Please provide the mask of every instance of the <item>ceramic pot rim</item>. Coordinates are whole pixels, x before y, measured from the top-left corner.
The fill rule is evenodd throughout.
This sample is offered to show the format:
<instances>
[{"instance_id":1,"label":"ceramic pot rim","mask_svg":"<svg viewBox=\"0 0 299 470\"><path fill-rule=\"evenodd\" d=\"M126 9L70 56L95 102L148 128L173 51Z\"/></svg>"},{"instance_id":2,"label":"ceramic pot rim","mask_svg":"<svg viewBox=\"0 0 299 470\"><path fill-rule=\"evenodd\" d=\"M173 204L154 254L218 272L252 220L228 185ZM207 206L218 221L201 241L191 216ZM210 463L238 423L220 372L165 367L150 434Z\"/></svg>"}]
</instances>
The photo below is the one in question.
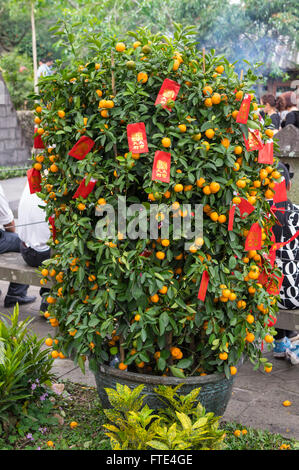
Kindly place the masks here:
<instances>
[{"instance_id":1,"label":"ceramic pot rim","mask_svg":"<svg viewBox=\"0 0 299 470\"><path fill-rule=\"evenodd\" d=\"M233 378L227 379L224 374L216 373L210 374L203 376L198 376L182 378L174 377L167 377L136 373L123 371L101 364L98 370L95 374L101 373L105 375L109 375L127 381L135 382L143 384L164 385L177 385L179 384L194 385L198 386L203 385L210 383L217 383L223 380L230 380Z\"/></svg>"}]
</instances>

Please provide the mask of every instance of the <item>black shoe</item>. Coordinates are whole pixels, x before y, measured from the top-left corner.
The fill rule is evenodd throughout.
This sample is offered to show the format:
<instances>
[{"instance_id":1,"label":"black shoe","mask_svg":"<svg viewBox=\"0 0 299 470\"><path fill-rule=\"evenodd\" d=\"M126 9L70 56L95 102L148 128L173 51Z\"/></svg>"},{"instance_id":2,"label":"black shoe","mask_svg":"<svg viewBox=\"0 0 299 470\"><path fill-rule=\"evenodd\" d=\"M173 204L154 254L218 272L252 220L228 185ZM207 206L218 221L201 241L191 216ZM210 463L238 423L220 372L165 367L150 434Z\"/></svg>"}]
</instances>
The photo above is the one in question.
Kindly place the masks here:
<instances>
[{"instance_id":1,"label":"black shoe","mask_svg":"<svg viewBox=\"0 0 299 470\"><path fill-rule=\"evenodd\" d=\"M35 296L12 296L6 295L6 296L4 300L4 306L5 308L14 307L17 303L20 305L29 304L35 302L36 298Z\"/></svg>"},{"instance_id":2,"label":"black shoe","mask_svg":"<svg viewBox=\"0 0 299 470\"><path fill-rule=\"evenodd\" d=\"M296 341L299 339L299 335L297 331L293 331L287 330L286 333L286 335L291 342Z\"/></svg>"},{"instance_id":3,"label":"black shoe","mask_svg":"<svg viewBox=\"0 0 299 470\"><path fill-rule=\"evenodd\" d=\"M42 302L40 306L40 312L44 313L45 312L48 310L48 303L44 302Z\"/></svg>"}]
</instances>

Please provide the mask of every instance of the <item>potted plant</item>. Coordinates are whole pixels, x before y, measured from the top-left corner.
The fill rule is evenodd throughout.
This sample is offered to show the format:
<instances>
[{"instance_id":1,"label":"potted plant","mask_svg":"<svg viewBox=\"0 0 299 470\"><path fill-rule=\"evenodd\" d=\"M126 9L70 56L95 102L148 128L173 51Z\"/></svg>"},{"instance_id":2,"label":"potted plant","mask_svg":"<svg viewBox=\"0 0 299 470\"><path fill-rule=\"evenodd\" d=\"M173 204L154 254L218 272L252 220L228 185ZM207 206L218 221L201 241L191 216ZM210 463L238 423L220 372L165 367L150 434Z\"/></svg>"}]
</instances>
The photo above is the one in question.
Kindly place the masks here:
<instances>
[{"instance_id":1,"label":"potted plant","mask_svg":"<svg viewBox=\"0 0 299 470\"><path fill-rule=\"evenodd\" d=\"M53 257L44 265L42 284L53 279L46 315L53 326L58 327L54 349L67 355L72 351L75 362L83 368L86 356L100 386L104 380L106 386L114 382L157 383L173 385L183 381L191 387L202 386L201 402L213 411L216 388L222 387L226 395L225 404L216 409L223 411L230 394L232 382L242 357L246 357L269 373L271 366L262 356L260 343L273 341L273 329L268 322L277 310L275 297L268 284L281 274L273 267L271 226L276 222L268 204L279 177L276 158L272 165L259 163L259 149L268 145L273 134L259 119L254 87L257 77L250 68L242 78L225 57L198 50L191 28L178 28L173 38L151 34L143 28L120 39L94 40L93 55L86 63L58 64L55 75L43 79L40 85L40 102L36 109L36 137L41 136L45 148L35 152L33 165L36 175L42 177L38 195L46 202L46 213L51 222ZM155 220L165 228L165 214L158 204L169 210L169 237L128 237L128 227L133 218L128 216L126 233L116 225L115 238L105 238L102 233L107 224L111 228L123 210L120 202L125 196L127 206L138 203L144 220L148 223L151 208L156 207ZM198 237L186 249L186 238L173 239L174 223L187 217L194 229L194 208L198 203L203 206L203 235ZM207 403L203 395L205 381L211 392L211 403ZM241 105L245 108L245 123L237 122Z\"/></svg>"}]
</instances>

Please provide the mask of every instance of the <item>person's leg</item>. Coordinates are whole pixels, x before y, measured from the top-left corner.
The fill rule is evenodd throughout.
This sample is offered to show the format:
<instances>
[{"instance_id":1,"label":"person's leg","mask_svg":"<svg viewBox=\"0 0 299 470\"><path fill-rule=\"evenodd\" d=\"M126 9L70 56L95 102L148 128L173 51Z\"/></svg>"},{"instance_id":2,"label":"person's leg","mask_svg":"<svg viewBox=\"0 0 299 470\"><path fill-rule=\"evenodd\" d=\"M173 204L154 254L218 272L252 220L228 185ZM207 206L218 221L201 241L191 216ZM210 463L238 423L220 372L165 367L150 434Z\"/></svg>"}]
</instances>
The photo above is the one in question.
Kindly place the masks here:
<instances>
[{"instance_id":1,"label":"person's leg","mask_svg":"<svg viewBox=\"0 0 299 470\"><path fill-rule=\"evenodd\" d=\"M29 266L33 267L37 267L41 266L42 262L50 258L51 256L51 249L44 251L40 252L24 245L22 242L20 246L20 251L24 260ZM40 294L41 298L41 303L40 310L44 313L47 309L48 305L45 298L48 294L50 290L49 288L41 287L39 294Z\"/></svg>"},{"instance_id":2,"label":"person's leg","mask_svg":"<svg viewBox=\"0 0 299 470\"><path fill-rule=\"evenodd\" d=\"M283 339L286 335L286 330L277 328L276 329L277 334L275 336L275 340L277 341Z\"/></svg>"},{"instance_id":3,"label":"person's leg","mask_svg":"<svg viewBox=\"0 0 299 470\"><path fill-rule=\"evenodd\" d=\"M4 302L5 307L9 307L15 305L18 301L20 304L27 303L31 303L35 301L36 297L31 297L27 296L27 292L29 285L11 282L9 285L7 293ZM20 240L17 234L13 232L9 232L1 230L0 233L0 253L13 252L20 252Z\"/></svg>"},{"instance_id":4,"label":"person's leg","mask_svg":"<svg viewBox=\"0 0 299 470\"><path fill-rule=\"evenodd\" d=\"M51 256L51 249L44 251L40 252L29 247L25 246L23 242L21 242L20 249L20 251L24 260L29 266L33 267L37 267L41 266L42 262L49 259Z\"/></svg>"}]
</instances>

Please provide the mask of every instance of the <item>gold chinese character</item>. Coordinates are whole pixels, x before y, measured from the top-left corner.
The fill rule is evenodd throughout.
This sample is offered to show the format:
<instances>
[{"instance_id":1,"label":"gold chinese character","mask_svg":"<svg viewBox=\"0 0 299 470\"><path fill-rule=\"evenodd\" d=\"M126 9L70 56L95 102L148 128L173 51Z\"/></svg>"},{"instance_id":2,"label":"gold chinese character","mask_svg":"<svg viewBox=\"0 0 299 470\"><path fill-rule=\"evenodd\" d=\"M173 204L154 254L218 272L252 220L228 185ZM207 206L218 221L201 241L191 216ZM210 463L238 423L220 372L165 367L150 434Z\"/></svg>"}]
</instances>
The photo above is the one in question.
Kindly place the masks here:
<instances>
[{"instance_id":1,"label":"gold chinese character","mask_svg":"<svg viewBox=\"0 0 299 470\"><path fill-rule=\"evenodd\" d=\"M167 170L168 166L166 161L158 160L157 163L157 170Z\"/></svg>"}]
</instances>

